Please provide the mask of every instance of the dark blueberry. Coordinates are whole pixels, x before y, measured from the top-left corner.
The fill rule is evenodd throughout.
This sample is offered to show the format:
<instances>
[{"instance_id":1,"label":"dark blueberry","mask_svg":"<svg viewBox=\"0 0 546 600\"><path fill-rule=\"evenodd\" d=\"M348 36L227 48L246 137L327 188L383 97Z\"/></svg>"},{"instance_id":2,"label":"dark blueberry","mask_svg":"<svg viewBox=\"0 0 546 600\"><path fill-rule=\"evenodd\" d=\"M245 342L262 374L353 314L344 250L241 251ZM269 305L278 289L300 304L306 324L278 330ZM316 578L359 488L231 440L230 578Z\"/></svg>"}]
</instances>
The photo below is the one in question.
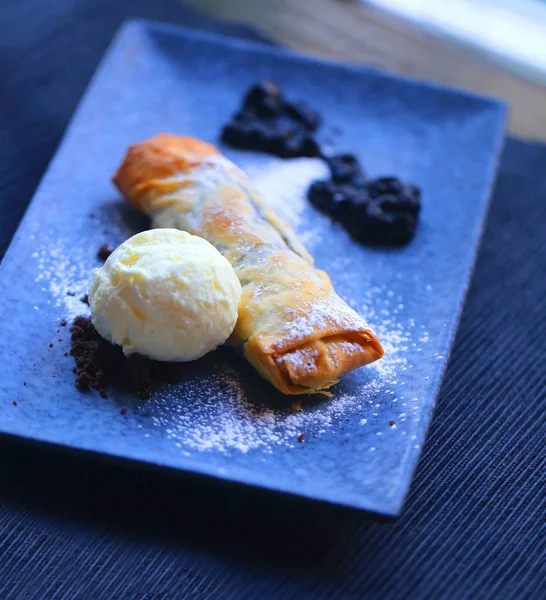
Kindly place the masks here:
<instances>
[{"instance_id":1,"label":"dark blueberry","mask_svg":"<svg viewBox=\"0 0 546 600\"><path fill-rule=\"evenodd\" d=\"M289 158L290 156L285 146L286 142L286 138L282 137L282 136L278 134L271 138L271 143L270 147L267 151L272 154L285 158Z\"/></svg>"},{"instance_id":2,"label":"dark blueberry","mask_svg":"<svg viewBox=\"0 0 546 600\"><path fill-rule=\"evenodd\" d=\"M381 208L382 211L390 213L407 213L414 214L414 206L413 201L410 197L403 195L396 196L391 194L384 194L384 195L374 198L373 203Z\"/></svg>"},{"instance_id":3,"label":"dark blueberry","mask_svg":"<svg viewBox=\"0 0 546 600\"><path fill-rule=\"evenodd\" d=\"M367 205L367 195L361 190L357 189L350 184L336 186L329 215L334 219L339 221L346 225L353 219L353 211L358 211L360 207Z\"/></svg>"},{"instance_id":4,"label":"dark blueberry","mask_svg":"<svg viewBox=\"0 0 546 600\"><path fill-rule=\"evenodd\" d=\"M360 243L371 244L396 246L408 243L414 235L416 229L417 223L416 219L410 215L399 214L386 217L382 215L376 216L370 215L369 218L358 224L354 223L350 231L353 238Z\"/></svg>"},{"instance_id":5,"label":"dark blueberry","mask_svg":"<svg viewBox=\"0 0 546 600\"><path fill-rule=\"evenodd\" d=\"M267 149L270 145L270 129L266 124L259 121L245 123L233 122L227 124L222 131L222 141L233 146L245 149Z\"/></svg>"},{"instance_id":6,"label":"dark blueberry","mask_svg":"<svg viewBox=\"0 0 546 600\"><path fill-rule=\"evenodd\" d=\"M349 184L337 187L338 191L342 191L344 195L345 201L340 210L337 211L336 220L340 221L348 230L352 229L355 222L360 222L366 217L369 198L365 191L356 188Z\"/></svg>"},{"instance_id":7,"label":"dark blueberry","mask_svg":"<svg viewBox=\"0 0 546 600\"><path fill-rule=\"evenodd\" d=\"M394 201L393 198L396 199L396 210L401 211L406 211L415 216L419 213L421 205L420 202L421 194L420 189L416 186L403 184L396 177L383 177L369 182L367 185L368 195L373 199L389 196L391 205Z\"/></svg>"},{"instance_id":8,"label":"dark blueberry","mask_svg":"<svg viewBox=\"0 0 546 600\"><path fill-rule=\"evenodd\" d=\"M229 122L223 127L221 137L222 141L227 144L238 147L248 147L250 135L250 129L247 124L236 122Z\"/></svg>"},{"instance_id":9,"label":"dark blueberry","mask_svg":"<svg viewBox=\"0 0 546 600\"><path fill-rule=\"evenodd\" d=\"M303 152L302 156L309 157L317 157L321 156L321 150L319 145L316 139L311 135L307 135L304 139L303 148Z\"/></svg>"},{"instance_id":10,"label":"dark blueberry","mask_svg":"<svg viewBox=\"0 0 546 600\"><path fill-rule=\"evenodd\" d=\"M329 157L327 161L331 174L333 180L337 183L354 183L355 187L363 187L365 179L365 177L357 158L353 155L349 154L342 154Z\"/></svg>"},{"instance_id":11,"label":"dark blueberry","mask_svg":"<svg viewBox=\"0 0 546 600\"><path fill-rule=\"evenodd\" d=\"M354 220L359 221L365 218L367 214L367 208L370 201L369 197L365 190L360 190L353 188L352 205L351 212L349 216L350 220Z\"/></svg>"},{"instance_id":12,"label":"dark blueberry","mask_svg":"<svg viewBox=\"0 0 546 600\"><path fill-rule=\"evenodd\" d=\"M403 193L407 195L413 199L415 199L419 201L421 200L421 191L419 187L414 185L406 185L403 189Z\"/></svg>"},{"instance_id":13,"label":"dark blueberry","mask_svg":"<svg viewBox=\"0 0 546 600\"><path fill-rule=\"evenodd\" d=\"M368 197L368 193L366 187L366 178L363 172L359 174L355 175L355 176L351 182L351 185L357 189L364 191L366 195L366 197Z\"/></svg>"},{"instance_id":14,"label":"dark blueberry","mask_svg":"<svg viewBox=\"0 0 546 600\"><path fill-rule=\"evenodd\" d=\"M415 233L417 225L417 219L398 198L390 195L385 195L371 200L359 212L353 210L348 228L353 238L359 242L386 245L400 245L409 242Z\"/></svg>"},{"instance_id":15,"label":"dark blueberry","mask_svg":"<svg viewBox=\"0 0 546 600\"><path fill-rule=\"evenodd\" d=\"M283 112L284 106L278 97L274 96L263 96L260 101L256 100L254 104L246 104L245 106L254 110L259 118L266 118L277 117Z\"/></svg>"},{"instance_id":16,"label":"dark blueberry","mask_svg":"<svg viewBox=\"0 0 546 600\"><path fill-rule=\"evenodd\" d=\"M399 195L403 190L403 185L396 177L382 177L368 182L367 187L370 198L374 198L386 194Z\"/></svg>"},{"instance_id":17,"label":"dark blueberry","mask_svg":"<svg viewBox=\"0 0 546 600\"><path fill-rule=\"evenodd\" d=\"M303 157L317 157L322 155L318 144L314 137L299 124L292 121L283 116L270 122L275 132L277 143L274 153L284 158Z\"/></svg>"},{"instance_id":18,"label":"dark blueberry","mask_svg":"<svg viewBox=\"0 0 546 600\"><path fill-rule=\"evenodd\" d=\"M271 125L272 126L267 127L262 134L262 142L259 148L263 151L283 157L289 157L294 156L287 146L292 138L292 133ZM296 149L300 149L299 145Z\"/></svg>"},{"instance_id":19,"label":"dark blueberry","mask_svg":"<svg viewBox=\"0 0 546 600\"><path fill-rule=\"evenodd\" d=\"M314 181L311 185L308 191L307 196L310 203L323 212L328 213L333 200L333 195L335 191L335 187L330 180L324 180L322 181Z\"/></svg>"},{"instance_id":20,"label":"dark blueberry","mask_svg":"<svg viewBox=\"0 0 546 600\"><path fill-rule=\"evenodd\" d=\"M257 112L260 116L266 116L268 117L280 115L284 108L284 102L281 88L277 85L269 81L264 81L252 87L247 94L244 100L244 109L252 109Z\"/></svg>"},{"instance_id":21,"label":"dark blueberry","mask_svg":"<svg viewBox=\"0 0 546 600\"><path fill-rule=\"evenodd\" d=\"M289 135L291 136L283 139L276 151L281 158L292 158L296 157L301 156L302 142L300 136Z\"/></svg>"},{"instance_id":22,"label":"dark blueberry","mask_svg":"<svg viewBox=\"0 0 546 600\"><path fill-rule=\"evenodd\" d=\"M250 109L243 109L235 114L232 120L238 123L247 124L253 122L258 118L255 112Z\"/></svg>"},{"instance_id":23,"label":"dark blueberry","mask_svg":"<svg viewBox=\"0 0 546 600\"><path fill-rule=\"evenodd\" d=\"M409 186L404 186L403 191L400 197L405 199L407 203L409 211L415 216L419 214L421 207L421 193L420 189L416 186L408 185Z\"/></svg>"},{"instance_id":24,"label":"dark blueberry","mask_svg":"<svg viewBox=\"0 0 546 600\"><path fill-rule=\"evenodd\" d=\"M312 132L316 130L320 122L320 117L318 113L303 102L296 102L294 103L285 103L285 114L289 115L293 119L302 124L308 131Z\"/></svg>"},{"instance_id":25,"label":"dark blueberry","mask_svg":"<svg viewBox=\"0 0 546 600\"><path fill-rule=\"evenodd\" d=\"M320 149L315 139L311 135L305 134L297 133L285 138L278 154L283 158L306 157L316 157L320 155Z\"/></svg>"},{"instance_id":26,"label":"dark blueberry","mask_svg":"<svg viewBox=\"0 0 546 600\"><path fill-rule=\"evenodd\" d=\"M268 124L268 135L274 145L272 152L276 154L282 154L284 146L288 140L298 134L290 124L282 119L276 119Z\"/></svg>"},{"instance_id":27,"label":"dark blueberry","mask_svg":"<svg viewBox=\"0 0 546 600\"><path fill-rule=\"evenodd\" d=\"M311 203L320 210L328 215L333 219L345 222L350 216L355 205L363 202L362 192L349 185L338 186L331 180L315 181L310 187L308 191L308 198Z\"/></svg>"},{"instance_id":28,"label":"dark blueberry","mask_svg":"<svg viewBox=\"0 0 546 600\"><path fill-rule=\"evenodd\" d=\"M413 192L408 186L404 186L399 194L388 193L377 196L373 199L382 207L382 209L388 212L405 212L417 217L420 211L420 195Z\"/></svg>"},{"instance_id":29,"label":"dark blueberry","mask_svg":"<svg viewBox=\"0 0 546 600\"><path fill-rule=\"evenodd\" d=\"M270 153L276 153L277 149L284 138L281 135L270 122L264 121L257 121L249 125L249 144L251 148Z\"/></svg>"},{"instance_id":30,"label":"dark blueberry","mask_svg":"<svg viewBox=\"0 0 546 600\"><path fill-rule=\"evenodd\" d=\"M294 135L309 135L309 131L300 123L295 121L283 113L283 114L278 117L274 119L275 126L286 131L290 131Z\"/></svg>"}]
</instances>

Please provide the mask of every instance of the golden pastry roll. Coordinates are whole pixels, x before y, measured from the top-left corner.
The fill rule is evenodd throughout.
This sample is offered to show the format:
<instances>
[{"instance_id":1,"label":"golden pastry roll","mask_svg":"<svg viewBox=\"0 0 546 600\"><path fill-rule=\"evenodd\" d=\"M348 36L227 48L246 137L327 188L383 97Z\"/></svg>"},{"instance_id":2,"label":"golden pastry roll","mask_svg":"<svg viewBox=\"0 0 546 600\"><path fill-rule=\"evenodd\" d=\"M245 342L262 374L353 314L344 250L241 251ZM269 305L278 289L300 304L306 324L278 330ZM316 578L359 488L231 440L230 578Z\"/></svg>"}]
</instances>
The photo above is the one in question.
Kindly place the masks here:
<instances>
[{"instance_id":1,"label":"golden pastry roll","mask_svg":"<svg viewBox=\"0 0 546 600\"><path fill-rule=\"evenodd\" d=\"M285 394L325 393L343 374L381 358L383 350L374 330L337 295L327 274L315 268L313 260L289 225L278 217L252 184L248 177L212 145L193 138L162 133L146 141L131 146L112 181L134 207L150 216L154 227L178 228L207 239L230 261L240 281L243 291L236 327L230 339L230 343L243 347L244 355L263 377Z\"/></svg>"}]
</instances>

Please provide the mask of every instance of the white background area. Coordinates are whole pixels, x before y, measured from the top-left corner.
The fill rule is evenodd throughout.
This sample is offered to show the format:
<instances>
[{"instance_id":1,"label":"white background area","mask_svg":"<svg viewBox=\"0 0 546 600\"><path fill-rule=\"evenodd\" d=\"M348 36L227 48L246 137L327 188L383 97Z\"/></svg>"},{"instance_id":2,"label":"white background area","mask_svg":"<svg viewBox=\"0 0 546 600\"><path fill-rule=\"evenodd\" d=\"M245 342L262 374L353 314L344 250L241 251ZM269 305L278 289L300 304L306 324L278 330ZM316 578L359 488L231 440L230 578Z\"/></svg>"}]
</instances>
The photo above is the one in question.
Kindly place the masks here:
<instances>
[{"instance_id":1,"label":"white background area","mask_svg":"<svg viewBox=\"0 0 546 600\"><path fill-rule=\"evenodd\" d=\"M385 8L414 21L432 31L449 35L488 52L498 59L504 59L509 66L525 71L525 74L546 81L546 3L530 0L363 0L369 3Z\"/></svg>"}]
</instances>

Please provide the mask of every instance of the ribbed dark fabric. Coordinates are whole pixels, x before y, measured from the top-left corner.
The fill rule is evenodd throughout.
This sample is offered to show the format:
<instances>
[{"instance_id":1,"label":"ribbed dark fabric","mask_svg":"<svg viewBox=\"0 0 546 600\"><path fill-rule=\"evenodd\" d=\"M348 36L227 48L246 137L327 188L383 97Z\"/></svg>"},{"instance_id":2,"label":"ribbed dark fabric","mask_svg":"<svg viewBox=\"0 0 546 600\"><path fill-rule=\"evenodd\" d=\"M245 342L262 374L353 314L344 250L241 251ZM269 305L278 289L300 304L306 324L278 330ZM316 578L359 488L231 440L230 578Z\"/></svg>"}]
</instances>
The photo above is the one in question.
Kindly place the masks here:
<instances>
[{"instance_id":1,"label":"ribbed dark fabric","mask_svg":"<svg viewBox=\"0 0 546 600\"><path fill-rule=\"evenodd\" d=\"M81 456L4 439L0 443L0 599L32 599L282 599L525 599L546 598L546 369L546 248L546 147L510 140L507 144L481 250L428 440L402 518L392 522L379 522L361 513L225 484L166 474L145 467L97 462ZM23 2L2 9L0 28L3 92L0 96L0 237L6 244L95 66L122 17L144 16L210 28L221 27L164 0Z\"/></svg>"}]
</instances>

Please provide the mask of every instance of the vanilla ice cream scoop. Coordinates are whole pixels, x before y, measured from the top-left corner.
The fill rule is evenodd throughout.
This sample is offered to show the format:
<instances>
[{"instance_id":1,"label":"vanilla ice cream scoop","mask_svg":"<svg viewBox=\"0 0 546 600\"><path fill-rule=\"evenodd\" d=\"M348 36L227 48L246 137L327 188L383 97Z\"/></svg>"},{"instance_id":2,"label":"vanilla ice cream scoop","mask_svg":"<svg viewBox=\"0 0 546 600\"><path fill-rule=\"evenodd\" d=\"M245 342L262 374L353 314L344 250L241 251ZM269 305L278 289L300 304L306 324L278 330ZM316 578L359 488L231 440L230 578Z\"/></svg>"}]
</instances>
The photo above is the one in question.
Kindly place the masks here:
<instances>
[{"instance_id":1,"label":"vanilla ice cream scoop","mask_svg":"<svg viewBox=\"0 0 546 600\"><path fill-rule=\"evenodd\" d=\"M126 355L138 353L157 360L170 361L190 361L198 358L225 342L235 327L241 295L240 283L230 263L210 243L199 237L174 229L154 229L133 236L114 251L103 266L93 273L88 293L92 320L98 332L110 342L121 345Z\"/></svg>"}]
</instances>

